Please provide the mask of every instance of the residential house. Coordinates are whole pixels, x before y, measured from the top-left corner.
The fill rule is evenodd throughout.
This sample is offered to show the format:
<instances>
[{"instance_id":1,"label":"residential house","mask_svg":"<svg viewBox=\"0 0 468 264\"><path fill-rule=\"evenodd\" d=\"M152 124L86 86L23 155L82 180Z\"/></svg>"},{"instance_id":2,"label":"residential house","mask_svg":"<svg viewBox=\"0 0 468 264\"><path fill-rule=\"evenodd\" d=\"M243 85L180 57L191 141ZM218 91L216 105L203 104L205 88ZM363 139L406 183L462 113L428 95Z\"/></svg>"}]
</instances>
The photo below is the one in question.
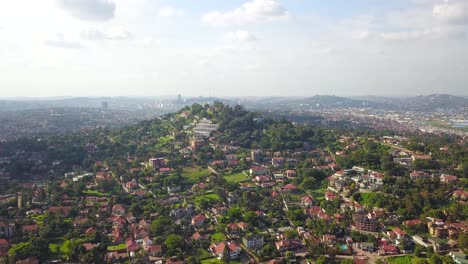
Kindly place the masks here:
<instances>
[{"instance_id":1,"label":"residential house","mask_svg":"<svg viewBox=\"0 0 468 264\"><path fill-rule=\"evenodd\" d=\"M252 150L251 153L251 158L253 162L259 162L263 160L263 152L260 150Z\"/></svg>"},{"instance_id":2,"label":"residential house","mask_svg":"<svg viewBox=\"0 0 468 264\"><path fill-rule=\"evenodd\" d=\"M94 227L90 227L85 231L85 235L88 236L93 234L97 232L97 229Z\"/></svg>"},{"instance_id":3,"label":"residential house","mask_svg":"<svg viewBox=\"0 0 468 264\"><path fill-rule=\"evenodd\" d=\"M125 186L128 190L131 190L138 189L139 186L138 185L135 181L130 181L126 183Z\"/></svg>"},{"instance_id":4,"label":"residential house","mask_svg":"<svg viewBox=\"0 0 468 264\"><path fill-rule=\"evenodd\" d=\"M112 208L112 212L114 215L118 215L123 216L125 215L125 209L123 205L121 204L115 204Z\"/></svg>"},{"instance_id":5,"label":"residential house","mask_svg":"<svg viewBox=\"0 0 468 264\"><path fill-rule=\"evenodd\" d=\"M282 192L287 193L296 193L298 191L298 187L296 185L292 184L288 184L286 185L282 187L281 186Z\"/></svg>"},{"instance_id":6,"label":"residential house","mask_svg":"<svg viewBox=\"0 0 468 264\"><path fill-rule=\"evenodd\" d=\"M371 252L375 251L375 246L373 242L361 242L360 247L362 250Z\"/></svg>"},{"instance_id":7,"label":"residential house","mask_svg":"<svg viewBox=\"0 0 468 264\"><path fill-rule=\"evenodd\" d=\"M432 160L432 157L429 155L422 155L414 154L413 153L412 158L413 161L418 160Z\"/></svg>"},{"instance_id":8,"label":"residential house","mask_svg":"<svg viewBox=\"0 0 468 264\"><path fill-rule=\"evenodd\" d=\"M14 224L9 224L4 222L0 222L0 237L8 238L13 236L15 229Z\"/></svg>"},{"instance_id":9,"label":"residential house","mask_svg":"<svg viewBox=\"0 0 468 264\"><path fill-rule=\"evenodd\" d=\"M275 245L278 251L283 252L288 251L292 251L300 248L303 246L301 242L302 241L290 239L285 239L287 240L280 240L275 242Z\"/></svg>"},{"instance_id":10,"label":"residential house","mask_svg":"<svg viewBox=\"0 0 468 264\"><path fill-rule=\"evenodd\" d=\"M142 243L143 247L145 247L153 245L153 241L151 240L149 236L145 236L142 240L143 240Z\"/></svg>"},{"instance_id":11,"label":"residential house","mask_svg":"<svg viewBox=\"0 0 468 264\"><path fill-rule=\"evenodd\" d=\"M72 207L70 206L52 206L48 208L49 213L58 214L62 214L64 216L68 216L70 211L71 211Z\"/></svg>"},{"instance_id":12,"label":"residential house","mask_svg":"<svg viewBox=\"0 0 468 264\"><path fill-rule=\"evenodd\" d=\"M442 174L440 177L440 181L443 183L449 184L453 184L457 182L457 176L451 175Z\"/></svg>"},{"instance_id":13,"label":"residential house","mask_svg":"<svg viewBox=\"0 0 468 264\"><path fill-rule=\"evenodd\" d=\"M405 231L404 231L399 228L394 228L393 231L395 234L397 239L403 239L405 237L406 233Z\"/></svg>"},{"instance_id":14,"label":"residential house","mask_svg":"<svg viewBox=\"0 0 468 264\"><path fill-rule=\"evenodd\" d=\"M175 194L179 192L180 192L181 189L180 186L168 186L167 189L168 193L171 195Z\"/></svg>"},{"instance_id":15,"label":"residential house","mask_svg":"<svg viewBox=\"0 0 468 264\"><path fill-rule=\"evenodd\" d=\"M162 245L159 244L153 245L154 244L146 246L145 245L144 249L147 253L148 251L149 256L154 257L161 257L163 254L163 249Z\"/></svg>"},{"instance_id":16,"label":"residential house","mask_svg":"<svg viewBox=\"0 0 468 264\"><path fill-rule=\"evenodd\" d=\"M30 225L26 225L22 227L22 230L24 234L26 234L31 237L39 235L38 234L38 230L39 228L37 224L34 224Z\"/></svg>"},{"instance_id":17,"label":"residential house","mask_svg":"<svg viewBox=\"0 0 468 264\"><path fill-rule=\"evenodd\" d=\"M159 172L164 175L167 175L171 173L171 168L165 167L161 168L159 168Z\"/></svg>"},{"instance_id":18,"label":"residential house","mask_svg":"<svg viewBox=\"0 0 468 264\"><path fill-rule=\"evenodd\" d=\"M10 248L11 247L9 243L6 239L0 239L0 254L3 253L7 253Z\"/></svg>"},{"instance_id":19,"label":"residential house","mask_svg":"<svg viewBox=\"0 0 468 264\"><path fill-rule=\"evenodd\" d=\"M263 248L264 242L264 238L262 235L254 234L256 235L252 235L244 236L242 240L244 245L250 250L259 250Z\"/></svg>"},{"instance_id":20,"label":"residential house","mask_svg":"<svg viewBox=\"0 0 468 264\"><path fill-rule=\"evenodd\" d=\"M220 259L224 258L224 254L229 254L229 259L236 259L240 257L241 249L239 245L238 246L236 242L231 241L225 242L227 241L224 241L220 243L216 245L217 244L212 244L209 249L211 253L219 259Z\"/></svg>"},{"instance_id":21,"label":"residential house","mask_svg":"<svg viewBox=\"0 0 468 264\"><path fill-rule=\"evenodd\" d=\"M125 244L126 244L127 253L128 252L134 252L138 250L139 248L139 247L138 243L134 240L130 238L128 239L127 239Z\"/></svg>"},{"instance_id":22,"label":"residential house","mask_svg":"<svg viewBox=\"0 0 468 264\"><path fill-rule=\"evenodd\" d=\"M271 163L274 167L279 168L285 167L284 166L286 162L286 159L282 157L273 157L271 161Z\"/></svg>"},{"instance_id":23,"label":"residential house","mask_svg":"<svg viewBox=\"0 0 468 264\"><path fill-rule=\"evenodd\" d=\"M433 219L429 222L428 223L428 229L430 234L435 237L440 238L447 238L448 236L448 230L445 226L445 224L442 220L438 219Z\"/></svg>"},{"instance_id":24,"label":"residential house","mask_svg":"<svg viewBox=\"0 0 468 264\"><path fill-rule=\"evenodd\" d=\"M411 228L413 228L420 224L424 224L422 223L424 222L419 219L411 219L413 220L408 220L403 222L403 226Z\"/></svg>"},{"instance_id":25,"label":"residential house","mask_svg":"<svg viewBox=\"0 0 468 264\"><path fill-rule=\"evenodd\" d=\"M358 230L362 231L371 232L376 232L378 228L378 222L376 218L371 214L360 213L356 213L352 215L352 216L355 228Z\"/></svg>"},{"instance_id":26,"label":"residential house","mask_svg":"<svg viewBox=\"0 0 468 264\"><path fill-rule=\"evenodd\" d=\"M234 161L237 160L237 155L235 154L227 154L225 157L228 162L230 161Z\"/></svg>"},{"instance_id":27,"label":"residential house","mask_svg":"<svg viewBox=\"0 0 468 264\"><path fill-rule=\"evenodd\" d=\"M206 216L203 214L199 214L193 217L191 222L193 226L198 227L202 226L205 222L206 220Z\"/></svg>"},{"instance_id":28,"label":"residential house","mask_svg":"<svg viewBox=\"0 0 468 264\"><path fill-rule=\"evenodd\" d=\"M272 179L271 178L270 176L266 175L260 175L262 176L257 176L253 179L253 183L254 182L258 185L267 184L265 183L270 183Z\"/></svg>"},{"instance_id":29,"label":"residential house","mask_svg":"<svg viewBox=\"0 0 468 264\"><path fill-rule=\"evenodd\" d=\"M339 199L339 196L333 192L331 191L326 191L325 194L325 198L327 201L331 201L337 199Z\"/></svg>"},{"instance_id":30,"label":"residential house","mask_svg":"<svg viewBox=\"0 0 468 264\"><path fill-rule=\"evenodd\" d=\"M211 210L214 215L222 215L226 213L228 209L226 208L228 207L222 206L216 206L218 207L213 207Z\"/></svg>"},{"instance_id":31,"label":"residential house","mask_svg":"<svg viewBox=\"0 0 468 264\"><path fill-rule=\"evenodd\" d=\"M456 264L468 264L468 260L466 254L465 254L462 252L453 252L453 251L449 253L449 255L453 260Z\"/></svg>"},{"instance_id":32,"label":"residential house","mask_svg":"<svg viewBox=\"0 0 468 264\"><path fill-rule=\"evenodd\" d=\"M117 251L107 252L105 259L106 263L115 263L119 261L124 261L129 258L128 252L120 253Z\"/></svg>"},{"instance_id":33,"label":"residential house","mask_svg":"<svg viewBox=\"0 0 468 264\"><path fill-rule=\"evenodd\" d=\"M336 244L337 242L337 240L336 235L330 234L327 234L323 235L321 240L322 242L323 243L329 246L332 246Z\"/></svg>"},{"instance_id":34,"label":"residential house","mask_svg":"<svg viewBox=\"0 0 468 264\"><path fill-rule=\"evenodd\" d=\"M461 190L457 190L452 193L452 199L462 201L467 201L468 199L468 191Z\"/></svg>"},{"instance_id":35,"label":"residential house","mask_svg":"<svg viewBox=\"0 0 468 264\"><path fill-rule=\"evenodd\" d=\"M311 207L314 203L314 199L310 196L303 196L301 199L301 207L303 208L307 208Z\"/></svg>"},{"instance_id":36,"label":"residential house","mask_svg":"<svg viewBox=\"0 0 468 264\"><path fill-rule=\"evenodd\" d=\"M384 175L384 174L376 172L371 172L370 177L369 175L369 180L371 184L382 185L383 185Z\"/></svg>"},{"instance_id":37,"label":"residential house","mask_svg":"<svg viewBox=\"0 0 468 264\"><path fill-rule=\"evenodd\" d=\"M296 171L294 170L286 170L285 175L287 178L295 178L297 175Z\"/></svg>"},{"instance_id":38,"label":"residential house","mask_svg":"<svg viewBox=\"0 0 468 264\"><path fill-rule=\"evenodd\" d=\"M253 177L260 175L264 175L268 174L268 168L265 166L255 166L250 168L250 176Z\"/></svg>"},{"instance_id":39,"label":"residential house","mask_svg":"<svg viewBox=\"0 0 468 264\"><path fill-rule=\"evenodd\" d=\"M394 255L399 253L398 247L394 245L383 245L382 249L385 254Z\"/></svg>"},{"instance_id":40,"label":"residential house","mask_svg":"<svg viewBox=\"0 0 468 264\"><path fill-rule=\"evenodd\" d=\"M431 179L431 176L427 173L423 171L412 171L410 174L410 179L413 181L422 180L426 180Z\"/></svg>"},{"instance_id":41,"label":"residential house","mask_svg":"<svg viewBox=\"0 0 468 264\"><path fill-rule=\"evenodd\" d=\"M202 234L198 232L195 232L191 237L191 241L194 242L192 241L197 241L208 240L209 238L209 236L205 234Z\"/></svg>"}]
</instances>

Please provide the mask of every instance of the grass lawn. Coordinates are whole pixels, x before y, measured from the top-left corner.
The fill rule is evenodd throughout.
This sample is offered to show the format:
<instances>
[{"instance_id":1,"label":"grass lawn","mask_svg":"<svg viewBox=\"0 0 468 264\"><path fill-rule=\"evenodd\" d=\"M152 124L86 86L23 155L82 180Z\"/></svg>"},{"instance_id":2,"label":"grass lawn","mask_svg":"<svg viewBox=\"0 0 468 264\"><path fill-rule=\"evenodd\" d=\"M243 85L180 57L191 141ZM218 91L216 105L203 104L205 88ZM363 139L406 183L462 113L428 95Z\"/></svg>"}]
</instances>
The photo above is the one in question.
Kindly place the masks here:
<instances>
[{"instance_id":1,"label":"grass lawn","mask_svg":"<svg viewBox=\"0 0 468 264\"><path fill-rule=\"evenodd\" d=\"M426 122L426 124L432 126L440 128L456 130L461 131L468 132L468 127L461 128L459 127L453 127L449 124L444 123L439 121L433 121L435 120Z\"/></svg>"},{"instance_id":2,"label":"grass lawn","mask_svg":"<svg viewBox=\"0 0 468 264\"><path fill-rule=\"evenodd\" d=\"M209 194L200 195L196 197L195 196L194 202L195 200L195 204L198 208L200 206L200 202L204 200L210 202L216 202L221 201L221 199L217 194L213 193L207 193Z\"/></svg>"},{"instance_id":3,"label":"grass lawn","mask_svg":"<svg viewBox=\"0 0 468 264\"><path fill-rule=\"evenodd\" d=\"M202 177L205 177L211 175L211 172L207 169L206 169L199 167L195 166L197 167L184 167L182 174L182 176L190 181L195 183L199 182Z\"/></svg>"},{"instance_id":4,"label":"grass lawn","mask_svg":"<svg viewBox=\"0 0 468 264\"><path fill-rule=\"evenodd\" d=\"M220 260L216 258L212 258L208 259L202 260L199 262L202 264L220 264L224 263ZM238 260L232 260L228 263L236 264L240 264L241 262Z\"/></svg>"},{"instance_id":5,"label":"grass lawn","mask_svg":"<svg viewBox=\"0 0 468 264\"><path fill-rule=\"evenodd\" d=\"M220 233L216 232L218 233L214 233L211 237L211 241L216 244L217 244L225 240L226 240L226 238L224 234Z\"/></svg>"},{"instance_id":6,"label":"grass lawn","mask_svg":"<svg viewBox=\"0 0 468 264\"><path fill-rule=\"evenodd\" d=\"M391 257L386 259L388 263L393 264L417 264L419 260L427 260L427 259L414 256L403 256L399 257Z\"/></svg>"},{"instance_id":7,"label":"grass lawn","mask_svg":"<svg viewBox=\"0 0 468 264\"><path fill-rule=\"evenodd\" d=\"M197 258L201 259L202 258L210 258L214 256L209 252L209 251L205 249L200 248L196 250L196 254Z\"/></svg>"},{"instance_id":8,"label":"grass lawn","mask_svg":"<svg viewBox=\"0 0 468 264\"><path fill-rule=\"evenodd\" d=\"M315 197L316 196L324 196L324 194L326 190L326 188L319 188L315 189L309 192Z\"/></svg>"},{"instance_id":9,"label":"grass lawn","mask_svg":"<svg viewBox=\"0 0 468 264\"><path fill-rule=\"evenodd\" d=\"M49 250L50 250L52 254L56 254L60 252L62 254L69 254L70 252L69 244L71 243L70 240L64 239L66 238L58 237L60 238L53 239L49 245Z\"/></svg>"},{"instance_id":10,"label":"grass lawn","mask_svg":"<svg viewBox=\"0 0 468 264\"><path fill-rule=\"evenodd\" d=\"M214 193L207 193L203 195L196 196L194 200L196 201L194 202L198 202L202 200L212 200L221 201L221 200L220 196Z\"/></svg>"},{"instance_id":11,"label":"grass lawn","mask_svg":"<svg viewBox=\"0 0 468 264\"><path fill-rule=\"evenodd\" d=\"M107 250L110 251L117 251L126 249L126 244L124 243L119 243L121 244L112 245L107 247Z\"/></svg>"},{"instance_id":12,"label":"grass lawn","mask_svg":"<svg viewBox=\"0 0 468 264\"><path fill-rule=\"evenodd\" d=\"M43 215L28 215L28 218L35 220L38 225L41 226L43 225L43 222L45 215L41 214Z\"/></svg>"},{"instance_id":13,"label":"grass lawn","mask_svg":"<svg viewBox=\"0 0 468 264\"><path fill-rule=\"evenodd\" d=\"M88 195L103 197L107 197L110 195L107 193L102 193L96 190L85 190L81 193Z\"/></svg>"},{"instance_id":14,"label":"grass lawn","mask_svg":"<svg viewBox=\"0 0 468 264\"><path fill-rule=\"evenodd\" d=\"M228 174L224 175L224 179L225 178L227 182L233 182L237 183L249 180L249 178L242 172L238 172L240 173Z\"/></svg>"}]
</instances>

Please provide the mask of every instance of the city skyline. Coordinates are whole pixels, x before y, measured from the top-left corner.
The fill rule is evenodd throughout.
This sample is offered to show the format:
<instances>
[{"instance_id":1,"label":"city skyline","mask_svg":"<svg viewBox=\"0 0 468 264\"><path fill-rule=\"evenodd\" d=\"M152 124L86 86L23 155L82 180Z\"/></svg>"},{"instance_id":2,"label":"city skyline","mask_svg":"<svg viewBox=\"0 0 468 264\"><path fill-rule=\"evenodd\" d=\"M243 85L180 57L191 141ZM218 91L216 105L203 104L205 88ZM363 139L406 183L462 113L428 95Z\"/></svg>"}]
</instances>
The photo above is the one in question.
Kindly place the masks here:
<instances>
[{"instance_id":1,"label":"city skyline","mask_svg":"<svg viewBox=\"0 0 468 264\"><path fill-rule=\"evenodd\" d=\"M195 4L185 1L113 0L71 0L23 1L0 0L0 61L2 97L97 96L154 96L171 95L229 97L250 96L312 96L318 94L344 96L361 95L410 96L440 93L466 96L468 53L466 35L468 31L468 4L461 0L446 0L344 1L262 0L199 1Z\"/></svg>"}]
</instances>

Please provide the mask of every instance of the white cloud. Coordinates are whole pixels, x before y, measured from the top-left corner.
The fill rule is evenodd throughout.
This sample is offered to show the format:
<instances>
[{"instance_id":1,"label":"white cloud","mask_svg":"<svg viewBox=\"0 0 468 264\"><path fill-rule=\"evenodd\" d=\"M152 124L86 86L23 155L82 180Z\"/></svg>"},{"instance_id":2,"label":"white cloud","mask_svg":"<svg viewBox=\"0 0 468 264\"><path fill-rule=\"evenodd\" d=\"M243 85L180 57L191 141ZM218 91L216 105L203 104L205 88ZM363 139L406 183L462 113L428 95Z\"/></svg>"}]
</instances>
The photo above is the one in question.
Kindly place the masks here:
<instances>
[{"instance_id":1,"label":"white cloud","mask_svg":"<svg viewBox=\"0 0 468 264\"><path fill-rule=\"evenodd\" d=\"M223 39L227 41L244 42L244 43L249 42L253 42L257 40L258 38L249 32L244 30L236 30L238 31L229 32L224 35Z\"/></svg>"},{"instance_id":2,"label":"white cloud","mask_svg":"<svg viewBox=\"0 0 468 264\"><path fill-rule=\"evenodd\" d=\"M406 40L413 40L425 38L429 38L433 37L433 32L430 30L423 30L421 31L415 31L397 32L381 33L380 36L382 39L387 40L401 41Z\"/></svg>"},{"instance_id":3,"label":"white cloud","mask_svg":"<svg viewBox=\"0 0 468 264\"><path fill-rule=\"evenodd\" d=\"M83 20L104 21L109 20L113 18L116 7L115 3L108 0L57 0L58 5L65 11L72 16L79 19Z\"/></svg>"},{"instance_id":4,"label":"white cloud","mask_svg":"<svg viewBox=\"0 0 468 264\"><path fill-rule=\"evenodd\" d=\"M176 8L169 6L163 8L158 12L159 16L164 17L173 17L180 16L184 14L184 10Z\"/></svg>"},{"instance_id":5,"label":"white cloud","mask_svg":"<svg viewBox=\"0 0 468 264\"><path fill-rule=\"evenodd\" d=\"M59 33L53 38L45 41L45 45L52 47L58 48L73 49L80 49L85 47L81 44L77 42L66 40L63 35Z\"/></svg>"},{"instance_id":6,"label":"white cloud","mask_svg":"<svg viewBox=\"0 0 468 264\"><path fill-rule=\"evenodd\" d=\"M367 31L360 31L356 32L352 32L351 35L352 38L355 39L361 40L370 38L373 34L371 32Z\"/></svg>"},{"instance_id":7,"label":"white cloud","mask_svg":"<svg viewBox=\"0 0 468 264\"><path fill-rule=\"evenodd\" d=\"M286 8L282 6L278 0L253 0L250 2L245 2L242 6L231 11L226 12L214 11L207 13L202 16L202 21L208 25L217 26L240 25L265 21L269 21L282 20L290 18L290 14Z\"/></svg>"},{"instance_id":8,"label":"white cloud","mask_svg":"<svg viewBox=\"0 0 468 264\"><path fill-rule=\"evenodd\" d=\"M433 10L433 16L443 22L457 24L461 24L468 23L468 4L460 2L452 2L446 1L445 3L434 5Z\"/></svg>"},{"instance_id":9,"label":"white cloud","mask_svg":"<svg viewBox=\"0 0 468 264\"><path fill-rule=\"evenodd\" d=\"M80 35L83 39L92 40L126 40L132 38L132 34L125 29L125 28L118 26L120 27L114 27L107 31L100 30L95 28L91 29L83 30Z\"/></svg>"},{"instance_id":10,"label":"white cloud","mask_svg":"<svg viewBox=\"0 0 468 264\"><path fill-rule=\"evenodd\" d=\"M144 36L143 42L144 46L152 46L154 43L155 42L153 37L149 36L145 37Z\"/></svg>"},{"instance_id":11,"label":"white cloud","mask_svg":"<svg viewBox=\"0 0 468 264\"><path fill-rule=\"evenodd\" d=\"M459 38L465 36L466 34L464 30L451 27L437 27L434 28L422 30L406 31L398 32L380 33L380 37L385 40L390 40L399 41L410 40L431 39L454 38Z\"/></svg>"}]
</instances>

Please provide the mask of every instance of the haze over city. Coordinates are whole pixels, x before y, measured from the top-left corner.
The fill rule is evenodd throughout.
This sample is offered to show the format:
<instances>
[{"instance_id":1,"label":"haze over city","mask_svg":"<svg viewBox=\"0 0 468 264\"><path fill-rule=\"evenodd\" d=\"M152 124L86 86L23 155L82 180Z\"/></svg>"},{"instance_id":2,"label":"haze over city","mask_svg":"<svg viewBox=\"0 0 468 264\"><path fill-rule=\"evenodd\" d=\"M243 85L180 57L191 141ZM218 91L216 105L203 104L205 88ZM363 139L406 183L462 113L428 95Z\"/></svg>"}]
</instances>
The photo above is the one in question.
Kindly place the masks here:
<instances>
[{"instance_id":1,"label":"haze over city","mask_svg":"<svg viewBox=\"0 0 468 264\"><path fill-rule=\"evenodd\" d=\"M0 61L2 97L29 96L33 97L56 96L150 96L183 94L189 96L310 96L314 94L407 96L436 93L466 95L468 54L466 33L468 29L468 3L463 0L352 0L348 1L288 0L205 0L201 1L137 0L128 1L118 0L46 0L40 1L0 0Z\"/></svg>"}]
</instances>

